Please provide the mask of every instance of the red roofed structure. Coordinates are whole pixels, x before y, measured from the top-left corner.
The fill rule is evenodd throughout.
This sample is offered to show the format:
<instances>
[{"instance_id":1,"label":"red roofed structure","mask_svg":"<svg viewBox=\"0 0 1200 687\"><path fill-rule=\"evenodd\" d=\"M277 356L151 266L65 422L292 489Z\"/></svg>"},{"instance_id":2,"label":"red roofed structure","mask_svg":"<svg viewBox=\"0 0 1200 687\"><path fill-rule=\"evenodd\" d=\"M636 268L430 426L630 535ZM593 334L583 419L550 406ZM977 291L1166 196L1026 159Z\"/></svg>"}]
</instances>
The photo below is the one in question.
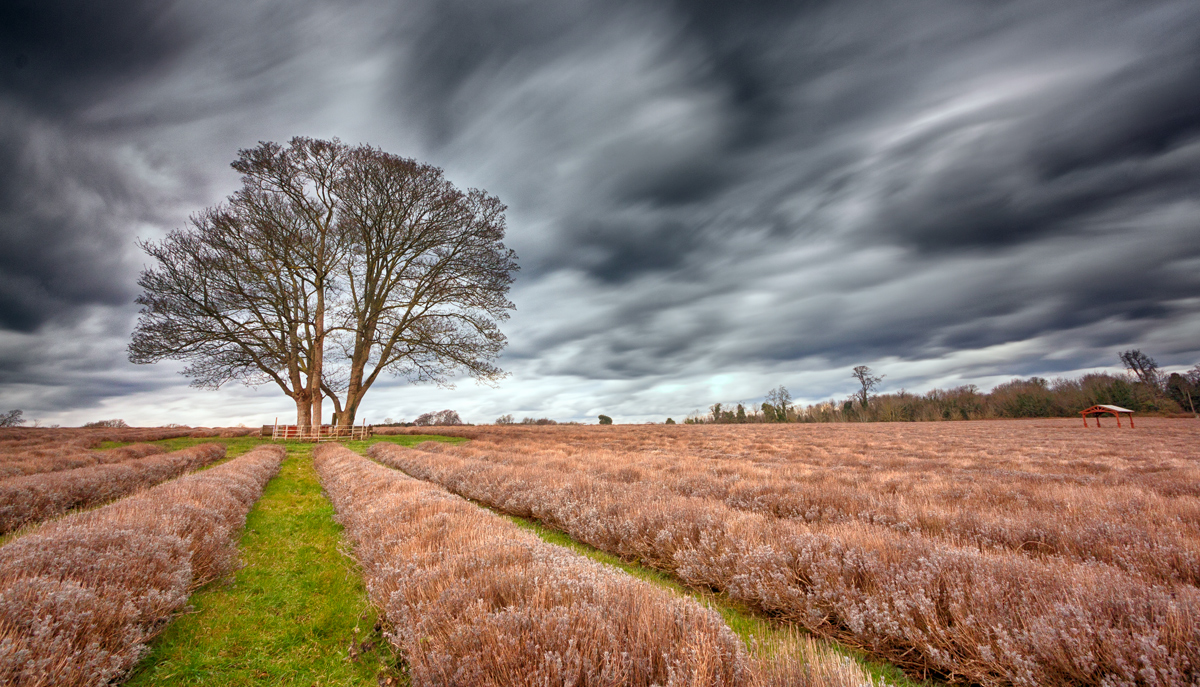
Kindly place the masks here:
<instances>
[{"instance_id":1,"label":"red roofed structure","mask_svg":"<svg viewBox=\"0 0 1200 687\"><path fill-rule=\"evenodd\" d=\"M1084 422L1085 427L1088 427L1087 420L1090 415L1096 417L1096 426L1100 428L1100 416L1106 414L1111 414L1117 418L1118 427L1121 427L1120 418L1123 413L1128 415L1130 427L1134 429L1133 415L1134 411L1114 405L1105 405L1095 405L1081 412Z\"/></svg>"}]
</instances>

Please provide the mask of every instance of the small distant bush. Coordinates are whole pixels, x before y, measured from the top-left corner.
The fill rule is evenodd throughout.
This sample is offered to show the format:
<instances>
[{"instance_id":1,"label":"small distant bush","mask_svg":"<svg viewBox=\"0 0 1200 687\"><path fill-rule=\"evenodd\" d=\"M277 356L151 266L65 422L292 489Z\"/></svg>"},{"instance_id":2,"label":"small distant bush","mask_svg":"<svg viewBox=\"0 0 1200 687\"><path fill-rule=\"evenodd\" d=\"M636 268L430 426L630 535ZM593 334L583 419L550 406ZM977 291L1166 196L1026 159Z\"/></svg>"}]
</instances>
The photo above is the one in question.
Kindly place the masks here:
<instances>
[{"instance_id":1,"label":"small distant bush","mask_svg":"<svg viewBox=\"0 0 1200 687\"><path fill-rule=\"evenodd\" d=\"M440 411L422 414L412 423L417 426L455 426L464 424L457 412L453 410L448 409Z\"/></svg>"},{"instance_id":2,"label":"small distant bush","mask_svg":"<svg viewBox=\"0 0 1200 687\"><path fill-rule=\"evenodd\" d=\"M610 425L614 423L611 417L602 414L598 416L600 426L601 425Z\"/></svg>"},{"instance_id":3,"label":"small distant bush","mask_svg":"<svg viewBox=\"0 0 1200 687\"><path fill-rule=\"evenodd\" d=\"M559 424L555 420L545 417L536 419L528 417L522 419L520 424L527 425L554 425Z\"/></svg>"},{"instance_id":4,"label":"small distant bush","mask_svg":"<svg viewBox=\"0 0 1200 687\"><path fill-rule=\"evenodd\" d=\"M130 426L122 419L113 419L109 420L103 420L87 423L82 426L85 428L127 428Z\"/></svg>"},{"instance_id":5,"label":"small distant bush","mask_svg":"<svg viewBox=\"0 0 1200 687\"><path fill-rule=\"evenodd\" d=\"M410 422L402 418L398 420L389 417L384 419L382 423L377 423L372 426L378 427L403 427L414 426L415 422Z\"/></svg>"},{"instance_id":6,"label":"small distant bush","mask_svg":"<svg viewBox=\"0 0 1200 687\"><path fill-rule=\"evenodd\" d=\"M673 425L677 423L671 418L667 418L665 424L669 425Z\"/></svg>"}]
</instances>

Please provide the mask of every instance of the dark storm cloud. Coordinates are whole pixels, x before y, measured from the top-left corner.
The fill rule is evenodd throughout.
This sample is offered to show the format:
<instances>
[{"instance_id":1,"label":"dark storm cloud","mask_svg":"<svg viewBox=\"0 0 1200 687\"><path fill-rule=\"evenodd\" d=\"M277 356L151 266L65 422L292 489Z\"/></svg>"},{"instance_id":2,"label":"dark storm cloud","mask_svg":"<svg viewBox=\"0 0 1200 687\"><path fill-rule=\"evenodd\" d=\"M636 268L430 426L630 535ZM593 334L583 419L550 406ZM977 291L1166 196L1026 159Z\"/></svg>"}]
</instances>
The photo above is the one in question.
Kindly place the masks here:
<instances>
[{"instance_id":1,"label":"dark storm cloud","mask_svg":"<svg viewBox=\"0 0 1200 687\"><path fill-rule=\"evenodd\" d=\"M87 109L170 63L187 46L187 33L173 23L166 5L159 3L117 3L11 2L0 9L0 207L3 247L0 251L0 327L29 332L50 319L83 304L121 304L132 299L127 260L131 225L153 213L141 207L144 179L135 179L125 160L116 159L115 150L97 141L95 123L87 121Z\"/></svg>"},{"instance_id":2,"label":"dark storm cloud","mask_svg":"<svg viewBox=\"0 0 1200 687\"><path fill-rule=\"evenodd\" d=\"M128 227L121 223L136 221L136 209L129 207L136 192L128 187L121 168L105 159L96 159L86 140L45 131L38 124L27 122L23 131L0 131L0 225L4 226L3 249L0 253L0 327L27 332L76 305L91 303L117 304L131 299L131 288L121 281L127 270ZM6 118L9 127L22 120L19 115Z\"/></svg>"},{"instance_id":3,"label":"dark storm cloud","mask_svg":"<svg viewBox=\"0 0 1200 687\"><path fill-rule=\"evenodd\" d=\"M184 27L177 25L169 4L150 1L126 0L118 2L92 3L61 0L15 0L0 7L0 43L3 53L0 63L0 87L7 97L18 96L36 108L69 116L109 90L142 78L168 63L185 49L189 36Z\"/></svg>"},{"instance_id":4,"label":"dark storm cloud","mask_svg":"<svg viewBox=\"0 0 1200 687\"><path fill-rule=\"evenodd\" d=\"M991 112L1007 131L958 143L947 142L971 128L995 124L982 116L961 118L897 151L897 164L916 166L937 155L954 154L956 159L929 174L901 180L888 189L881 203L880 231L888 238L928 252L1011 245L1059 233L1087 233L1089 221L1110 210L1149 207L1194 194L1200 187L1196 169L1169 162L1169 156L1180 148L1195 144L1200 133L1200 91L1188 85L1200 82L1200 61L1192 35L1187 45L1147 46L1146 54L1133 64L1082 88L1075 88L1044 103L1032 102L1024 112Z\"/></svg>"},{"instance_id":5,"label":"dark storm cloud","mask_svg":"<svg viewBox=\"0 0 1200 687\"><path fill-rule=\"evenodd\" d=\"M69 408L71 388L92 404L109 393L143 395L184 382L169 375L120 367L126 331L110 327L89 347L42 347L72 371L56 384L54 369L12 349L87 330L99 311L131 321L139 256L132 239L180 226L188 213L219 201L237 180L226 168L238 148L299 134L366 142L441 165L456 184L485 187L509 205L510 238L523 261L506 359L514 395L531 408L556 397L579 413L707 394L745 396L799 374L811 395L839 392L849 365L886 360L890 380L919 387L923 379L974 379L1109 365L1120 346L1160 351L1161 363L1190 365L1200 310L1200 17L1196 2L758 2L561 2L421 0L398 4L369 1L350 3L17 3L0 11L0 334L22 332L0 360L0 386L51 389L44 407Z\"/></svg>"}]
</instances>

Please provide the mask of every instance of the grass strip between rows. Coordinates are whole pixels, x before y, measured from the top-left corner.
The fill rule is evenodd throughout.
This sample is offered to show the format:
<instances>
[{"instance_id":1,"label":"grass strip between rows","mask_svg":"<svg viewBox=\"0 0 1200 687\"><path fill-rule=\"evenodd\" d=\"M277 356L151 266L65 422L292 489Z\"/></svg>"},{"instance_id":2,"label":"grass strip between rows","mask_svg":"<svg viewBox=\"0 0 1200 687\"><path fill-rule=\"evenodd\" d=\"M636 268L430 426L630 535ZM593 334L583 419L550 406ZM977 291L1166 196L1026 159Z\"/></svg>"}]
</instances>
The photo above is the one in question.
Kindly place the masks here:
<instances>
[{"instance_id":1,"label":"grass strip between rows","mask_svg":"<svg viewBox=\"0 0 1200 687\"><path fill-rule=\"evenodd\" d=\"M179 612L194 589L231 572L236 564L235 540L249 511L285 456L282 447L264 447L208 471L171 480L101 508L49 523L37 532L0 548L0 635L0 683L18 685L100 685L122 677L146 651L146 644ZM190 449L203 452L226 447L213 446Z\"/></svg>"},{"instance_id":2,"label":"grass strip between rows","mask_svg":"<svg viewBox=\"0 0 1200 687\"><path fill-rule=\"evenodd\" d=\"M731 630L741 638L748 648L758 645L768 649L786 641L793 629L766 618L725 595L687 587L675 578L661 571L621 559L587 544L577 541L564 532L534 520L506 514L475 501L479 506L495 512L523 528L535 533L545 542L564 547L598 562L617 568L639 579L673 591L682 596L690 597L719 613ZM856 661L873 677L896 687L928 687L939 683L915 681L896 666L871 660L861 652L830 642L825 642L834 650Z\"/></svg>"},{"instance_id":3,"label":"grass strip between rows","mask_svg":"<svg viewBox=\"0 0 1200 687\"><path fill-rule=\"evenodd\" d=\"M228 438L192 438L185 437L151 442L163 446L168 453L202 443L220 443L226 446L225 456L211 463L199 467L187 474L198 473L229 461L266 442L260 439L250 437ZM14 539L34 532L47 523L78 513L94 510L114 502L116 500L74 508L64 513L42 521L30 523L10 532L0 535L0 547ZM98 450L115 448L143 442L119 441L105 441L99 445Z\"/></svg>"},{"instance_id":4,"label":"grass strip between rows","mask_svg":"<svg viewBox=\"0 0 1200 687\"><path fill-rule=\"evenodd\" d=\"M288 443L288 458L251 513L240 546L244 566L231 582L217 582L191 596L191 612L177 619L153 645L151 653L134 672L130 685L190 684L255 685L355 685L402 684L394 651L378 636L377 610L368 603L358 567L345 554L331 504L322 494L310 459L312 444ZM719 612L732 630L748 644L768 647L786 637L787 629L717 594L690 589L660 571L623 560L570 538L566 533L520 517L503 516L549 543L561 546L656 585L693 598ZM230 459L268 441L257 437L182 438L154 442L175 450L200 443L219 442L228 445ZM854 651L845 651L876 677L898 686L919 685L893 666L868 661ZM432 439L461 443L459 438L400 435L344 444L360 453L381 440L408 446Z\"/></svg>"},{"instance_id":5,"label":"grass strip between rows","mask_svg":"<svg viewBox=\"0 0 1200 687\"><path fill-rule=\"evenodd\" d=\"M231 581L214 583L190 597L191 612L177 619L155 643L128 683L134 686L161 685L377 685L393 674L394 653L378 635L376 610L368 604L360 573L353 561L342 553L341 528L333 519L332 506L322 493L311 462L312 444L287 443L288 454L280 471L251 512L239 546L243 565ZM391 441L407 445L427 441L433 437L395 436L360 443L359 451L375 441ZM251 437L218 440L244 450L269 440ZM161 442L170 446L211 440L181 438Z\"/></svg>"}]
</instances>

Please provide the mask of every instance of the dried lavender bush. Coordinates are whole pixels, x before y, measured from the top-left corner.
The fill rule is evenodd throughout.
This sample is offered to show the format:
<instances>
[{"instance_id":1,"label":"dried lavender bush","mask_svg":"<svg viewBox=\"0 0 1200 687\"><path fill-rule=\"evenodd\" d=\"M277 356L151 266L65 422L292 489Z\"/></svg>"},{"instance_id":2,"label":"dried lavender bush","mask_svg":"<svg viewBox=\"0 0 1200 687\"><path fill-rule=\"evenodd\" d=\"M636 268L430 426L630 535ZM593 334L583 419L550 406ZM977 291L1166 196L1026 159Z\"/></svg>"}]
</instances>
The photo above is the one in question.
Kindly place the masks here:
<instances>
[{"instance_id":1,"label":"dried lavender bush","mask_svg":"<svg viewBox=\"0 0 1200 687\"><path fill-rule=\"evenodd\" d=\"M280 446L263 446L227 463L171 481L102 508L57 520L0 548L0 684L17 686L102 686L120 678L145 654L147 641L160 631L196 587L231 572L236 562L235 538L267 481L277 472L285 451Z\"/></svg>"},{"instance_id":2,"label":"dried lavender bush","mask_svg":"<svg viewBox=\"0 0 1200 687\"><path fill-rule=\"evenodd\" d=\"M102 443L108 441L131 442L150 442L165 439L188 436L195 430L188 428L22 428L0 428L0 479L29 474L79 468L99 464L118 462L162 452L161 447L140 444L101 451L93 450Z\"/></svg>"},{"instance_id":3,"label":"dried lavender bush","mask_svg":"<svg viewBox=\"0 0 1200 687\"><path fill-rule=\"evenodd\" d=\"M28 524L42 521L76 508L101 504L179 476L220 459L225 456L225 446L218 444L201 444L170 453L153 455L123 462L11 478L0 482L0 533L10 532Z\"/></svg>"},{"instance_id":4,"label":"dried lavender bush","mask_svg":"<svg viewBox=\"0 0 1200 687\"><path fill-rule=\"evenodd\" d=\"M912 669L933 671L950 679L993 684L1196 684L1200 679L1200 592L1190 584L1165 584L1106 565L969 547L854 520L818 526L731 507L719 499L683 495L667 484L670 470L629 475L623 480L598 479L552 436L505 445L481 440L460 447L426 444L414 451L381 444L371 448L372 457L460 494L512 513L541 520L599 548L670 571L692 585L720 589L763 610L865 648ZM590 455L587 464L607 463L610 469L639 471L618 449L604 448Z\"/></svg>"},{"instance_id":5,"label":"dried lavender bush","mask_svg":"<svg viewBox=\"0 0 1200 687\"><path fill-rule=\"evenodd\" d=\"M787 648L775 655L750 661L739 641L712 610L549 544L499 517L435 487L381 467L338 445L326 444L314 450L314 463L362 566L372 601L383 609L394 630L388 637L407 657L414 685L863 685L871 681L858 667L809 645Z\"/></svg>"},{"instance_id":6,"label":"dried lavender bush","mask_svg":"<svg viewBox=\"0 0 1200 687\"><path fill-rule=\"evenodd\" d=\"M595 428L571 428L530 443L516 428L485 436L458 452L482 457L503 446L506 461L513 465L531 464L623 483L646 481L660 484L680 494L721 500L731 507L808 522L816 528L855 522L938 539L952 545L1010 551L1036 558L1059 557L1080 562L1100 561L1163 583L1200 584L1200 498L1184 492L1200 482L1200 425L1151 420L1152 432L1105 434L1067 423L972 422L917 425L866 426L854 435L855 426L708 426L669 431L641 426L608 428L598 449Z\"/></svg>"},{"instance_id":7,"label":"dried lavender bush","mask_svg":"<svg viewBox=\"0 0 1200 687\"><path fill-rule=\"evenodd\" d=\"M0 464L0 480L19 476L75 469L94 465L116 463L166 452L164 448L151 444L140 443L101 451L90 450L74 444L62 444L30 449L18 457L6 456L7 460Z\"/></svg>"},{"instance_id":8,"label":"dried lavender bush","mask_svg":"<svg viewBox=\"0 0 1200 687\"><path fill-rule=\"evenodd\" d=\"M70 446L83 449L94 448L106 441L123 442L149 442L189 436L195 429L186 427L133 428L47 428L17 427L13 428L0 428L0 465L11 458L21 458L23 453L35 448L54 448Z\"/></svg>"}]
</instances>

